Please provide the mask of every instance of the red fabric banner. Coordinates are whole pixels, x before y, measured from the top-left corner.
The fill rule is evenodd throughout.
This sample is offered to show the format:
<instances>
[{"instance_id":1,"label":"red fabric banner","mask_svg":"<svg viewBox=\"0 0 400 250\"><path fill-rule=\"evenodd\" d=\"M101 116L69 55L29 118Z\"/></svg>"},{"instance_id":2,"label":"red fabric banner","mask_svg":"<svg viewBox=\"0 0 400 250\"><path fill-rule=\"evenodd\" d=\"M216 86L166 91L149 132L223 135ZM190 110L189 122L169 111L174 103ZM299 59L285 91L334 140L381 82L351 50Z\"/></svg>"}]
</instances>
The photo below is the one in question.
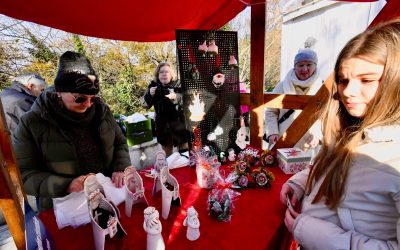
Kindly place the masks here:
<instances>
[{"instance_id":1,"label":"red fabric banner","mask_svg":"<svg viewBox=\"0 0 400 250\"><path fill-rule=\"evenodd\" d=\"M375 2L379 0L332 0L335 1L350 2Z\"/></svg>"},{"instance_id":2,"label":"red fabric banner","mask_svg":"<svg viewBox=\"0 0 400 250\"><path fill-rule=\"evenodd\" d=\"M143 1L135 0L125 0L105 1L87 0L83 1L75 0L66 1L38 0L1 0L0 5L0 13L15 18L63 30L72 33L101 38L132 41L153 42L175 40L175 29L193 30L198 29L209 30L218 29L232 19L246 7L263 1L259 0L225 0L211 1L189 0L172 0L167 2L162 0ZM400 2L395 0L388 0L380 16L372 23L375 24L383 20L391 19L400 15L399 6ZM337 0L351 2L373 2L378 0Z\"/></svg>"}]
</instances>

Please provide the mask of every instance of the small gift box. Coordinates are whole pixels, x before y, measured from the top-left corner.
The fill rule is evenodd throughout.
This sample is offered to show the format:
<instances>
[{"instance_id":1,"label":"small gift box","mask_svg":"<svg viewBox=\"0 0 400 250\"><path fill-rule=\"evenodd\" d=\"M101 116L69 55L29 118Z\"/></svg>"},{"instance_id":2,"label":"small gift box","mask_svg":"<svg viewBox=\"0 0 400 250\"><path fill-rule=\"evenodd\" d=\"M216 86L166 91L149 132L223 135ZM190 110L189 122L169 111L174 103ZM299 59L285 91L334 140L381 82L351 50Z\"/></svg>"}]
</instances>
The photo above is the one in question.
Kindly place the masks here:
<instances>
[{"instance_id":1,"label":"small gift box","mask_svg":"<svg viewBox=\"0 0 400 250\"><path fill-rule=\"evenodd\" d=\"M311 156L310 154L305 152L298 148L284 148L280 149L277 149L277 157L279 166L285 174L293 174L298 172L301 171L309 166L311 160Z\"/></svg>"}]
</instances>

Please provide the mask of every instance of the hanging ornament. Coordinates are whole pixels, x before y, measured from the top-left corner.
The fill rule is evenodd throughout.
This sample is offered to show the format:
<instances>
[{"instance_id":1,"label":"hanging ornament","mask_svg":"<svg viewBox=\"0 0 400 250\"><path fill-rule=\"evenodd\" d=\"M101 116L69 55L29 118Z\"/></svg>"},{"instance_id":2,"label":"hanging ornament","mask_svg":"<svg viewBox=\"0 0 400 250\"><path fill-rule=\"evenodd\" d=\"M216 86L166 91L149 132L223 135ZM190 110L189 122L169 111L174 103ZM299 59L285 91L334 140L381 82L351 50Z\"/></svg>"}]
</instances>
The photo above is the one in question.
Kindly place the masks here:
<instances>
[{"instance_id":1,"label":"hanging ornament","mask_svg":"<svg viewBox=\"0 0 400 250\"><path fill-rule=\"evenodd\" d=\"M199 45L198 50L203 56L204 58L208 50L207 43L207 42L205 39L203 43Z\"/></svg>"},{"instance_id":2,"label":"hanging ornament","mask_svg":"<svg viewBox=\"0 0 400 250\"><path fill-rule=\"evenodd\" d=\"M218 89L224 84L225 80L225 76L222 72L220 68L220 58L219 54L217 54L216 59L216 70L213 75L212 82L215 87L216 88Z\"/></svg>"},{"instance_id":3,"label":"hanging ornament","mask_svg":"<svg viewBox=\"0 0 400 250\"><path fill-rule=\"evenodd\" d=\"M211 33L209 37L210 41L209 40L208 52L210 55L211 56L217 55L218 53L218 47L215 42L215 38L214 40L215 34L213 33Z\"/></svg>"},{"instance_id":4,"label":"hanging ornament","mask_svg":"<svg viewBox=\"0 0 400 250\"><path fill-rule=\"evenodd\" d=\"M198 80L200 75L200 74L197 68L195 63L196 63L194 55L191 47L190 44L186 47L188 47L189 57L189 63L188 70L186 74L186 77L189 79L194 80Z\"/></svg>"},{"instance_id":5,"label":"hanging ornament","mask_svg":"<svg viewBox=\"0 0 400 250\"><path fill-rule=\"evenodd\" d=\"M233 54L232 44L233 43L229 42L229 47L230 55L229 59L228 64L231 69L233 69L237 67L238 67L238 63L236 58L235 57L234 52Z\"/></svg>"},{"instance_id":6,"label":"hanging ornament","mask_svg":"<svg viewBox=\"0 0 400 250\"><path fill-rule=\"evenodd\" d=\"M238 67L238 63L234 55L232 55L234 54L230 55L228 64L231 69L237 68Z\"/></svg>"},{"instance_id":7,"label":"hanging ornament","mask_svg":"<svg viewBox=\"0 0 400 250\"><path fill-rule=\"evenodd\" d=\"M219 68L213 76L213 78L212 82L215 87L215 88L219 88L224 84L225 80L225 76L220 70Z\"/></svg>"},{"instance_id":8,"label":"hanging ornament","mask_svg":"<svg viewBox=\"0 0 400 250\"><path fill-rule=\"evenodd\" d=\"M208 48L208 53L211 55L209 56L217 55L218 53L218 47L215 43L215 40L214 39L210 41Z\"/></svg>"},{"instance_id":9,"label":"hanging ornament","mask_svg":"<svg viewBox=\"0 0 400 250\"><path fill-rule=\"evenodd\" d=\"M189 79L196 80L198 80L200 75L199 71L196 66L195 64L189 64L188 71L188 75L187 75Z\"/></svg>"}]
</instances>

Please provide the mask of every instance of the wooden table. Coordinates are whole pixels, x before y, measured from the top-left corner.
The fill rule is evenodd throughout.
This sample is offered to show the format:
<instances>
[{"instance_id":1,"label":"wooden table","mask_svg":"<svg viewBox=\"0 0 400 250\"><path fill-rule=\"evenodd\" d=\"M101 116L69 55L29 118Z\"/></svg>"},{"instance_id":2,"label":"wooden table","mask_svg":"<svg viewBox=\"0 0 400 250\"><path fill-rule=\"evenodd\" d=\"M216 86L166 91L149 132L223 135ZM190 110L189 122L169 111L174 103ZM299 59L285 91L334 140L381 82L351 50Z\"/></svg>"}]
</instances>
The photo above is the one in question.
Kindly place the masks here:
<instances>
[{"instance_id":1,"label":"wooden table","mask_svg":"<svg viewBox=\"0 0 400 250\"><path fill-rule=\"evenodd\" d=\"M168 220L160 218L163 228L162 233L167 249L205 249L209 250L234 249L250 249L255 250L260 249L287 249L289 234L286 229L283 220L286 207L279 202L279 194L282 184L288 179L289 175L285 175L278 167L269 168L275 175L276 179L271 188L254 188L240 191L242 195L234 202L235 208L231 222L221 222L210 217L207 210L207 198L209 190L201 189L197 184L194 168L184 167L170 171L177 179L180 184L180 191L182 203L180 207L172 206ZM74 229L70 227L58 230L53 211L49 210L39 215L53 239L56 249L94 249L92 229L90 224ZM146 249L146 234L143 229L143 210L147 208L145 204L139 204L133 208L131 218L125 217L124 202L119 207L121 214L121 223L129 235L107 239L106 249ZM199 239L192 242L186 239L186 228L182 224L188 207L193 205L199 214L201 235ZM155 207L161 213L161 192L155 197L150 196L154 179L143 177L145 193L150 205Z\"/></svg>"}]
</instances>

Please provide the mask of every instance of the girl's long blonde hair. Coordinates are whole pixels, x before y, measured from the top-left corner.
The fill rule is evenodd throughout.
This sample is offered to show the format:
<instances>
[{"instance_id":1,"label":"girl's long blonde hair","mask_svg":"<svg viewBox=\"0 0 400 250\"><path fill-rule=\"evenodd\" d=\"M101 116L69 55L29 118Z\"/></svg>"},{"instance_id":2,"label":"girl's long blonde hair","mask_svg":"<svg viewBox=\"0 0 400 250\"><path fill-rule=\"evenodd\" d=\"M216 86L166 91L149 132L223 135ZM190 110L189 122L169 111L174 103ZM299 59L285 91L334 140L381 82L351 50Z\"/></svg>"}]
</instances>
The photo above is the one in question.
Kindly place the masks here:
<instances>
[{"instance_id":1,"label":"girl's long blonde hair","mask_svg":"<svg viewBox=\"0 0 400 250\"><path fill-rule=\"evenodd\" d=\"M331 208L336 208L342 198L344 191L349 169L352 163L354 150L363 138L363 131L368 128L400 123L400 20L394 20L366 31L358 35L348 42L339 55L334 70L335 78L335 82L332 87L331 97L322 115L323 133L323 146L315 161L315 164L308 179L306 187L306 194L310 194L312 188L319 179L325 177L319 190L313 201L314 204L324 198L327 206ZM351 58L359 58L377 64L384 65L384 71L374 98L370 103L363 119L350 116L340 100L337 90L337 84L342 63Z\"/></svg>"}]
</instances>

